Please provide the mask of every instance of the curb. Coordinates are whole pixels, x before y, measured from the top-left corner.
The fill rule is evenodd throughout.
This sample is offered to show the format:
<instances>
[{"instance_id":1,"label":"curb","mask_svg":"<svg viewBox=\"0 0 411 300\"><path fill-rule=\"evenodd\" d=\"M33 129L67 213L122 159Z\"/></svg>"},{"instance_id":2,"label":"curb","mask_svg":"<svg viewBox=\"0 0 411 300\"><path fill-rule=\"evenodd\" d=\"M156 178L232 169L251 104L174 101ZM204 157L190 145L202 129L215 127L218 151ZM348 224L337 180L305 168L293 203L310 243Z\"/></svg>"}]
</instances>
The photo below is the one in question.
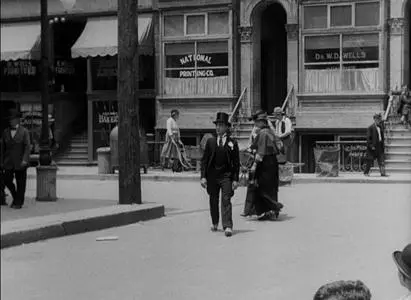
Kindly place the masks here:
<instances>
[{"instance_id":1,"label":"curb","mask_svg":"<svg viewBox=\"0 0 411 300\"><path fill-rule=\"evenodd\" d=\"M73 212L62 214L18 220L1 222L1 243L0 248L2 249L59 237L100 230L127 225L139 222L160 218L165 215L165 210L163 205L155 204L143 204L139 205L119 205Z\"/></svg>"},{"instance_id":2,"label":"curb","mask_svg":"<svg viewBox=\"0 0 411 300\"><path fill-rule=\"evenodd\" d=\"M382 178L378 177L339 177L301 177L297 175L293 179L292 183L300 183L304 184L315 183L346 183L387 184L407 184L411 183L411 178L397 177ZM199 174L176 175L178 176L170 175L142 174L140 179L143 181L168 182L199 182ZM63 180L83 180L118 181L118 175L110 174L90 174L86 175L82 174L57 174L57 178ZM36 179L36 174L28 174L28 179Z\"/></svg>"}]
</instances>

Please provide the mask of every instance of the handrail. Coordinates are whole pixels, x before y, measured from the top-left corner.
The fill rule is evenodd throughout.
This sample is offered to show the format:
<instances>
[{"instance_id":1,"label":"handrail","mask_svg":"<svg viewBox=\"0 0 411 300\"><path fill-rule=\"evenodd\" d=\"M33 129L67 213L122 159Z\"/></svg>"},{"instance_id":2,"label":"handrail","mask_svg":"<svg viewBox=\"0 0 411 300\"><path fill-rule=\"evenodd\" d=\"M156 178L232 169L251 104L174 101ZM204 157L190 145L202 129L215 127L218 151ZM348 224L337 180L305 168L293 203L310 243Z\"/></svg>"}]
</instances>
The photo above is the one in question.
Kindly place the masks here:
<instances>
[{"instance_id":1,"label":"handrail","mask_svg":"<svg viewBox=\"0 0 411 300\"><path fill-rule=\"evenodd\" d=\"M229 121L231 124L232 119L236 113L240 106L241 101L244 96L247 89L248 88L244 88L234 108L231 114L230 113Z\"/></svg>"},{"instance_id":2,"label":"handrail","mask_svg":"<svg viewBox=\"0 0 411 300\"><path fill-rule=\"evenodd\" d=\"M285 108L288 102L292 92L294 89L294 85L291 85L291 86L284 101L282 107L280 108L284 111Z\"/></svg>"},{"instance_id":3,"label":"handrail","mask_svg":"<svg viewBox=\"0 0 411 300\"><path fill-rule=\"evenodd\" d=\"M393 101L393 97L395 96L391 95L390 96L388 103L387 108L384 115L383 120L384 121L386 121L388 117L392 107Z\"/></svg>"}]
</instances>

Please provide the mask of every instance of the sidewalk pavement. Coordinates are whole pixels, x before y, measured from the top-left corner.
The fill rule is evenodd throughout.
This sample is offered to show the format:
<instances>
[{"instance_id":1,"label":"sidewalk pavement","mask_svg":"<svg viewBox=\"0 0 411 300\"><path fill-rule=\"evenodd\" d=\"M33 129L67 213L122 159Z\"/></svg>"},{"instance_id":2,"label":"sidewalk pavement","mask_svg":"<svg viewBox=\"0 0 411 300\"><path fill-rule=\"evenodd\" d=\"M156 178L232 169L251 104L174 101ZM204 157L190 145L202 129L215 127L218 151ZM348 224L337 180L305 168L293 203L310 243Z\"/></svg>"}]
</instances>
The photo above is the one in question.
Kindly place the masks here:
<instances>
[{"instance_id":1,"label":"sidewalk pavement","mask_svg":"<svg viewBox=\"0 0 411 300\"><path fill-rule=\"evenodd\" d=\"M377 173L371 173L371 176L366 177L361 173L340 173L338 177L319 177L315 174L294 174L293 183L379 183L383 184L388 183L411 183L411 174L392 174L387 177L382 177ZM98 168L94 166L89 167L59 167L57 173L58 179L92 180L118 180L118 174L98 174ZM142 180L157 181L198 181L200 176L199 172L193 171L178 173L174 173L169 170L162 171L157 169L149 169L147 174L141 174ZM28 178L30 179L36 178L36 168L29 168L28 173Z\"/></svg>"}]
</instances>

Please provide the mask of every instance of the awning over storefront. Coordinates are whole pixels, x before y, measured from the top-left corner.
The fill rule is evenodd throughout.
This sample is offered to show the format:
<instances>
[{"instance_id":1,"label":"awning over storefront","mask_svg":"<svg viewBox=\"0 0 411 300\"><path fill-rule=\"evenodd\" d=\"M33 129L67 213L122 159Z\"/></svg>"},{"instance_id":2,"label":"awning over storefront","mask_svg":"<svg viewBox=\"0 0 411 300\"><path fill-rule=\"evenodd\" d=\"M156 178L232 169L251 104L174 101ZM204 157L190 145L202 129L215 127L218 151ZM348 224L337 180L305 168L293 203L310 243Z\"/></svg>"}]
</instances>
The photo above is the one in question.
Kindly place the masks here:
<instances>
[{"instance_id":1,"label":"awning over storefront","mask_svg":"<svg viewBox=\"0 0 411 300\"><path fill-rule=\"evenodd\" d=\"M80 37L71 49L72 57L75 58L81 57L112 56L117 55L118 39L118 26L117 17L101 17L99 18L90 18L87 22L87 24L83 32ZM153 41L152 18L151 14L149 15L142 15L138 16L139 55L153 55Z\"/></svg>"},{"instance_id":2,"label":"awning over storefront","mask_svg":"<svg viewBox=\"0 0 411 300\"><path fill-rule=\"evenodd\" d=\"M1 24L1 61L18 60L40 59L40 36L41 30L40 23L36 22L30 23L19 23Z\"/></svg>"}]
</instances>

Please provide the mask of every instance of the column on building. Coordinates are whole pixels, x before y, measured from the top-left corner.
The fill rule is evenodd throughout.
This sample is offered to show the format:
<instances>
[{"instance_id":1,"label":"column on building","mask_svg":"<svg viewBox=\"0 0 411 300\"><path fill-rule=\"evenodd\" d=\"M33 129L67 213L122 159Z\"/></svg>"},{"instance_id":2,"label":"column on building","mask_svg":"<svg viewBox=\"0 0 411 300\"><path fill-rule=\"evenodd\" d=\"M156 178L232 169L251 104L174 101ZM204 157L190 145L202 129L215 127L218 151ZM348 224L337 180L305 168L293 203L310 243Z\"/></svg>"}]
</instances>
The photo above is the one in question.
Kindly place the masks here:
<instances>
[{"instance_id":1,"label":"column on building","mask_svg":"<svg viewBox=\"0 0 411 300\"><path fill-rule=\"evenodd\" d=\"M252 66L253 62L252 51L252 38L253 28L250 26L244 26L240 27L241 51L241 90L246 89L245 96L245 101L243 102L246 107L247 111L247 115L251 115L249 114L256 109L252 106L251 99L251 94L252 72Z\"/></svg>"},{"instance_id":2,"label":"column on building","mask_svg":"<svg viewBox=\"0 0 411 300\"><path fill-rule=\"evenodd\" d=\"M298 55L298 44L299 30L298 32L299 24L286 24L287 38L287 45L288 59L287 63L288 69L288 88L293 87L295 93L298 89L298 62L299 64ZM295 97L292 97L288 100L291 101L288 105L290 113L294 113L296 103L294 103Z\"/></svg>"},{"instance_id":3,"label":"column on building","mask_svg":"<svg viewBox=\"0 0 411 300\"><path fill-rule=\"evenodd\" d=\"M392 18L388 20L389 32L389 36L390 58L390 68L389 73L390 83L389 81L390 90L394 90L399 88L405 83L404 80L403 67L405 66L404 55L404 30L405 18Z\"/></svg>"}]
</instances>

